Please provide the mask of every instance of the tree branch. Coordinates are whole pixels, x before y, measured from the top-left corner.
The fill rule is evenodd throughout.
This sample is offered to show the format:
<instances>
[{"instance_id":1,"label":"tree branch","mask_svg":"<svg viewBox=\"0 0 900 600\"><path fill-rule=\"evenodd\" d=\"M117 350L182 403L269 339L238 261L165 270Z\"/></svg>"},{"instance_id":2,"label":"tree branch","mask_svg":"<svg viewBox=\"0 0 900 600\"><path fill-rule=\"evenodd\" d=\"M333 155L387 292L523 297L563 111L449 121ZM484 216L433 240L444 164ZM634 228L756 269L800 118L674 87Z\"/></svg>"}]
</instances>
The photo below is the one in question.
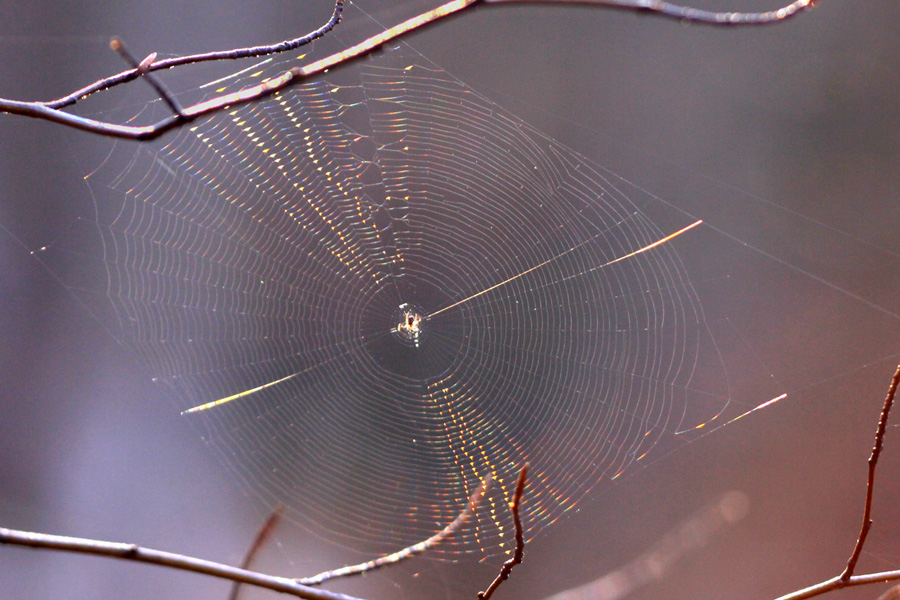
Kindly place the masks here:
<instances>
[{"instance_id":1,"label":"tree branch","mask_svg":"<svg viewBox=\"0 0 900 600\"><path fill-rule=\"evenodd\" d=\"M280 520L284 509L283 504L279 504L273 511L266 521L258 531L246 554L240 565L240 568L249 570L253 563L258 553L266 543ZM228 600L238 600L241 587L241 582L235 582L232 587Z\"/></svg>"},{"instance_id":2,"label":"tree branch","mask_svg":"<svg viewBox=\"0 0 900 600\"><path fill-rule=\"evenodd\" d=\"M531 4L573 4L604 7L632 11L642 11L676 19L711 25L738 26L770 24L780 22L797 14L802 10L813 6L817 0L796 0L790 4L776 10L754 13L709 11L675 4L659 0L484 0L488 3L493 4L524 3Z\"/></svg>"},{"instance_id":3,"label":"tree branch","mask_svg":"<svg viewBox=\"0 0 900 600\"><path fill-rule=\"evenodd\" d=\"M863 575L851 576L848 580L842 580L840 575L809 587L787 594L776 599L777 600L803 600L821 595L825 593L850 587L900 580L900 570L894 570Z\"/></svg>"},{"instance_id":4,"label":"tree branch","mask_svg":"<svg viewBox=\"0 0 900 600\"><path fill-rule=\"evenodd\" d=\"M847 587L887 581L900 580L900 570L854 576L854 571L872 523L871 515L875 474L885 435L890 412L900 380L900 365L898 365L890 384L884 401L877 428L872 452L868 461L867 487L862 526L858 538L844 571L840 575L809 587L780 597L776 600L802 600Z\"/></svg>"},{"instance_id":5,"label":"tree branch","mask_svg":"<svg viewBox=\"0 0 900 600\"><path fill-rule=\"evenodd\" d=\"M343 0L337 0L332 18L319 29L303 37L273 45L194 55L158 61L151 59L139 67L99 81L52 102L28 102L0 99L0 111L49 121L109 137L139 140L155 139L170 130L225 108L262 99L290 86L299 84L312 76L341 65L353 63L388 42L480 4L487 5L529 4L539 2L549 4L575 4L646 12L676 19L722 26L755 25L779 22L798 14L801 10L813 5L814 0L797 0L776 10L757 13L723 12L706 11L673 4L659 0L454 0L403 22L338 53L303 67L295 68L262 83L230 94L222 95L186 108L153 124L145 126L122 125L82 117L60 110L91 94L136 79L145 73L205 61L244 58L282 52L296 48L326 34L340 21Z\"/></svg>"},{"instance_id":6,"label":"tree branch","mask_svg":"<svg viewBox=\"0 0 900 600\"><path fill-rule=\"evenodd\" d=\"M725 494L714 503L698 511L665 534L643 553L622 566L588 583L556 593L543 600L622 600L633 596L638 589L663 579L669 572L672 566L686 554L706 544L713 535L724 526L738 522L747 514L749 498L742 492L732 491Z\"/></svg>"},{"instance_id":7,"label":"tree branch","mask_svg":"<svg viewBox=\"0 0 900 600\"><path fill-rule=\"evenodd\" d=\"M360 600L351 596L331 592L302 585L289 578L267 575L214 562L178 554L146 548L133 544L110 542L0 528L0 544L10 544L37 548L58 550L103 556L162 566L209 575L233 581L257 586L292 595L307 600Z\"/></svg>"},{"instance_id":8,"label":"tree branch","mask_svg":"<svg viewBox=\"0 0 900 600\"><path fill-rule=\"evenodd\" d=\"M900 366L899 366L893 377L886 396L880 416L872 451L868 461L868 470L866 494L862 524L858 538L844 571L840 576L841 580L846 581L850 579L854 571L866 539L872 524L871 513L874 490L874 482L877 465L882 448L888 420L897 388L900 383Z\"/></svg>"},{"instance_id":9,"label":"tree branch","mask_svg":"<svg viewBox=\"0 0 900 600\"><path fill-rule=\"evenodd\" d=\"M522 562L524 555L524 535L520 515L520 507L529 468L529 463L525 463L520 471L510 508L514 520L516 545L513 556L502 565L500 572L487 589L477 595L478 600L489 600L493 594L509 576L513 568Z\"/></svg>"},{"instance_id":10,"label":"tree branch","mask_svg":"<svg viewBox=\"0 0 900 600\"><path fill-rule=\"evenodd\" d=\"M293 595L306 600L360 600L347 595L329 592L312 587L330 579L365 573L390 564L394 564L433 548L453 535L474 515L493 478L488 474L469 499L466 506L452 522L432 537L394 553L360 565L333 570L305 579L294 579L267 575L246 569L280 517L281 507L276 509L258 533L240 568L173 553L141 547L135 544L119 543L0 528L0 544L7 544L105 556L168 567L217 577ZM235 585L230 597L235 599L239 589ZM521 489L517 488L517 497L521 495ZM524 476L520 474L520 485Z\"/></svg>"},{"instance_id":11,"label":"tree branch","mask_svg":"<svg viewBox=\"0 0 900 600\"><path fill-rule=\"evenodd\" d=\"M344 0L336 0L333 13L326 23L312 32L301 37L274 44L210 52L154 61L146 67L145 71L150 72L204 62L250 58L285 52L301 47L322 37L333 29L341 20ZM100 80L56 100L36 103L45 105L49 108L58 109L75 104L78 100L86 98L90 95L136 79L142 74L136 67L113 76Z\"/></svg>"}]
</instances>

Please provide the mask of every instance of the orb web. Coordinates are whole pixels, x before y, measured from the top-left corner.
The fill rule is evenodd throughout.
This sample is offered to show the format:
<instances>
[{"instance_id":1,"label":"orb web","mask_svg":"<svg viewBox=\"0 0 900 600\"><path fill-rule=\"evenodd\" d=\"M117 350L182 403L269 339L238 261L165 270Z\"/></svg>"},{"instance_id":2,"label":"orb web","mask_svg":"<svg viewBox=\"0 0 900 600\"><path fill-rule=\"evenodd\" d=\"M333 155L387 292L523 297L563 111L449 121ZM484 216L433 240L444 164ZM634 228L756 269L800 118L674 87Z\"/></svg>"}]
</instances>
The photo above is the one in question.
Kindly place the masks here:
<instances>
[{"instance_id":1,"label":"orb web","mask_svg":"<svg viewBox=\"0 0 900 600\"><path fill-rule=\"evenodd\" d=\"M103 167L89 179L109 184L94 230L102 238L102 262L119 340L141 352L156 380L169 388L184 414L266 506L284 505L293 520L328 537L372 542L387 551L425 539L455 517L488 472L497 480L473 522L437 550L448 553L475 549L489 554L509 550L513 523L507 506L519 467L528 460L532 467L522 515L528 539L577 504L599 481L613 479L650 451L717 416L727 399L692 390L691 380L708 339L699 303L673 241L654 245L688 223L661 229L648 213L584 158L517 119L433 65L418 66L413 56L398 49L337 77L291 89L263 103L240 107L176 134L163 148L139 147L121 172Z\"/></svg>"}]
</instances>

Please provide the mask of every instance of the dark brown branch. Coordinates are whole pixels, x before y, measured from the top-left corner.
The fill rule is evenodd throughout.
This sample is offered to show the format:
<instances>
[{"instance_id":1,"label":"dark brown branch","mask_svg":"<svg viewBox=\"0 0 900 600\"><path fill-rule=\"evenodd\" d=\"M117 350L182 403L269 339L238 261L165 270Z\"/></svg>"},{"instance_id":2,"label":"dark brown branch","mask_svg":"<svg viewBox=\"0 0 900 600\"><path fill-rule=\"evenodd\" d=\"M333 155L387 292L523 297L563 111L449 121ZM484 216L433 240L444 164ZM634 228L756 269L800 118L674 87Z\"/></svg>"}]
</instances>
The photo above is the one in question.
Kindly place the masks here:
<instances>
[{"instance_id":1,"label":"dark brown branch","mask_svg":"<svg viewBox=\"0 0 900 600\"><path fill-rule=\"evenodd\" d=\"M513 556L502 565L500 572L490 585L487 590L478 593L478 600L489 600L493 594L508 577L514 567L522 562L524 555L524 535L520 515L520 507L529 468L529 464L525 463L519 474L513 498L510 507L514 520L516 545Z\"/></svg>"},{"instance_id":2,"label":"dark brown branch","mask_svg":"<svg viewBox=\"0 0 900 600\"><path fill-rule=\"evenodd\" d=\"M893 571L855 576L853 574L872 523L871 513L874 490L874 479L878 461L882 448L890 412L900 380L900 364L893 376L884 401L877 428L872 452L868 461L867 487L862 526L856 543L844 571L838 576L798 591L782 596L776 600L802 600L847 587L896 580L900 580L900 571Z\"/></svg>"},{"instance_id":3,"label":"dark brown branch","mask_svg":"<svg viewBox=\"0 0 900 600\"><path fill-rule=\"evenodd\" d=\"M258 531L239 568L249 570L257 554L267 541L271 535L281 517L284 507L281 503L273 511L266 521ZM237 600L241 586L241 582L235 582L233 586L228 600Z\"/></svg>"},{"instance_id":4,"label":"dark brown branch","mask_svg":"<svg viewBox=\"0 0 900 600\"><path fill-rule=\"evenodd\" d=\"M135 544L118 543L0 528L0 544L9 544L36 548L49 549L111 557L209 575L237 582L249 584L288 594L308 600L359 600L353 597L301 585L292 579L262 574L222 564L183 555L141 547Z\"/></svg>"},{"instance_id":5,"label":"dark brown branch","mask_svg":"<svg viewBox=\"0 0 900 600\"><path fill-rule=\"evenodd\" d=\"M137 78L143 73L198 62L256 56L289 50L322 36L338 23L343 0L337 0L332 19L321 28L307 36L272 46L261 46L150 62L145 70L134 69L97 82L53 102L25 102L0 99L0 111L54 122L104 136L140 140L153 139L172 129L227 107L246 103L267 97L289 86L295 85L328 69L354 62L390 41L479 4L507 5L517 3L579 4L652 13L666 17L717 25L754 25L779 22L798 14L801 10L812 5L814 0L797 0L777 10L759 13L713 12L695 9L657 0L454 0L406 21L343 51L301 68L292 69L259 85L196 104L148 126L126 126L75 116L60 109L88 95Z\"/></svg>"},{"instance_id":6,"label":"dark brown branch","mask_svg":"<svg viewBox=\"0 0 900 600\"><path fill-rule=\"evenodd\" d=\"M113 38L110 43L110 47L115 51L134 69L149 82L156 92L161 97L177 116L184 118L183 111L176 100L158 78L153 75L150 71L157 55L154 51L143 60L139 62L135 60L121 40L117 38Z\"/></svg>"},{"instance_id":7,"label":"dark brown branch","mask_svg":"<svg viewBox=\"0 0 900 600\"><path fill-rule=\"evenodd\" d=\"M897 388L900 383L900 365L894 375L885 398L876 433L873 448L868 461L868 470L866 494L862 524L856 544L840 579L846 582L852 576L872 524L871 513L874 490L875 475L879 457L883 447L883 442L890 413Z\"/></svg>"},{"instance_id":8,"label":"dark brown branch","mask_svg":"<svg viewBox=\"0 0 900 600\"><path fill-rule=\"evenodd\" d=\"M484 497L493 477L489 474L470 497L466 506L454 520L440 531L423 541L388 555L359 564L324 572L311 577L296 579L298 583L309 586L315 586L331 579L362 574L396 563L431 549L449 538L454 534L473 516Z\"/></svg>"},{"instance_id":9,"label":"dark brown branch","mask_svg":"<svg viewBox=\"0 0 900 600\"><path fill-rule=\"evenodd\" d=\"M196 54L155 61L147 68L149 72L204 62L250 58L285 52L301 47L322 37L334 28L341 20L344 0L336 0L333 12L327 22L314 31L301 37L274 44ZM141 76L141 72L135 68L98 81L56 100L40 103L50 108L59 109L73 104L90 95L136 79Z\"/></svg>"}]
</instances>

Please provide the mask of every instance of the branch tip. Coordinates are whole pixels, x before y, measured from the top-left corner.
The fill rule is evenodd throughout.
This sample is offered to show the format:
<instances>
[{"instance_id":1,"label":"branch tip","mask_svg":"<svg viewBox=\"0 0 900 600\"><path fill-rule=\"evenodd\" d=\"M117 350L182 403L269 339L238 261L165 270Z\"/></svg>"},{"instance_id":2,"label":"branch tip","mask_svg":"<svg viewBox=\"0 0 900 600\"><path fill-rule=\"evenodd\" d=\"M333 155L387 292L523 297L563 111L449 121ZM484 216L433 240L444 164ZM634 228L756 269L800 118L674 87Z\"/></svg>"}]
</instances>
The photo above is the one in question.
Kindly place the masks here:
<instances>
[{"instance_id":1,"label":"branch tip","mask_svg":"<svg viewBox=\"0 0 900 600\"><path fill-rule=\"evenodd\" d=\"M875 477L878 462L882 448L890 413L898 386L900 382L900 364L893 376L884 400L877 427L872 451L868 460L868 471L866 489L866 493L862 523L856 543L845 568L839 577L840 581L845 582L849 581L853 574L873 521L871 517L874 491Z\"/></svg>"},{"instance_id":2,"label":"branch tip","mask_svg":"<svg viewBox=\"0 0 900 600\"><path fill-rule=\"evenodd\" d=\"M524 557L524 533L520 516L520 508L530 464L526 462L520 470L510 508L514 520L516 545L514 551L513 556L502 565L499 573L486 590L477 594L478 600L489 600L502 583L508 579L513 567L521 563Z\"/></svg>"},{"instance_id":3,"label":"branch tip","mask_svg":"<svg viewBox=\"0 0 900 600\"><path fill-rule=\"evenodd\" d=\"M159 95L162 100L167 104L179 119L183 121L186 117L184 112L174 97L159 79L150 73L150 69L158 53L153 52L140 62L136 61L132 54L128 51L124 43L120 38L114 37L110 43L110 47L119 54L128 65L133 68L137 75L145 77L150 84Z\"/></svg>"}]
</instances>

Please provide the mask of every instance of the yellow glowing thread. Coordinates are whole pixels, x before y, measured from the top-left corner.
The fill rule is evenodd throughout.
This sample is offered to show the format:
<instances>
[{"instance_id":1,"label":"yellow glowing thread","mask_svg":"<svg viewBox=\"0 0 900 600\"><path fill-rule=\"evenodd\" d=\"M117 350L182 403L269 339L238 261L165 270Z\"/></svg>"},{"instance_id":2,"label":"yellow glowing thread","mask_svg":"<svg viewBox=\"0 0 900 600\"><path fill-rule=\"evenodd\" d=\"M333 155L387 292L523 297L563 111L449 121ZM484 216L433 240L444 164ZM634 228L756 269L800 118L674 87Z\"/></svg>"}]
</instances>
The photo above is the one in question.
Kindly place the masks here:
<instances>
[{"instance_id":1,"label":"yellow glowing thread","mask_svg":"<svg viewBox=\"0 0 900 600\"><path fill-rule=\"evenodd\" d=\"M783 394L762 403L754 408L743 413L725 423L722 427L729 425L734 422L752 413L767 407L787 397L787 393L783 393Z\"/></svg>"},{"instance_id":2,"label":"yellow glowing thread","mask_svg":"<svg viewBox=\"0 0 900 600\"><path fill-rule=\"evenodd\" d=\"M428 319L509 283L548 264L557 260L595 239L592 237L570 248L562 253L501 282L430 314L425 318ZM688 231L701 224L703 220L699 220L694 223L678 231L628 254L610 261L604 264L585 271L589 272L606 267L647 251L660 245Z\"/></svg>"},{"instance_id":3,"label":"yellow glowing thread","mask_svg":"<svg viewBox=\"0 0 900 600\"><path fill-rule=\"evenodd\" d=\"M198 412L209 409L252 394L294 378L302 372L298 372L265 384L233 395L185 410L180 414L186 414Z\"/></svg>"}]
</instances>

